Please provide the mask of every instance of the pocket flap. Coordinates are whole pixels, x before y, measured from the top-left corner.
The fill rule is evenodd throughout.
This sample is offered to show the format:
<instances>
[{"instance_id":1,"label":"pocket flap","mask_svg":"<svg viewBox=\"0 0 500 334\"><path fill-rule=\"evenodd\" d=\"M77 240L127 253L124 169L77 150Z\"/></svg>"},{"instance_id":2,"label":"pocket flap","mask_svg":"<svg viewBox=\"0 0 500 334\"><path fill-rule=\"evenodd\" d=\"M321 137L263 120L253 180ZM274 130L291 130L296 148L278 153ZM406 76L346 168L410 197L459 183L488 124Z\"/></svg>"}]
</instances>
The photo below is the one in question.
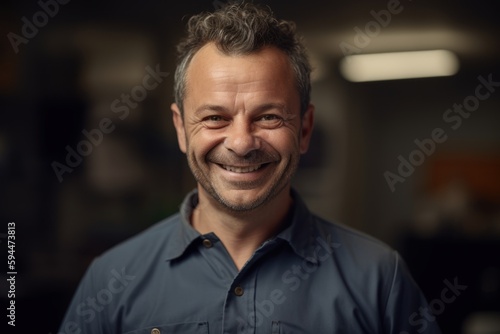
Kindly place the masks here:
<instances>
[{"instance_id":1,"label":"pocket flap","mask_svg":"<svg viewBox=\"0 0 500 334\"><path fill-rule=\"evenodd\" d=\"M127 334L181 334L186 334L190 333L197 334L208 334L208 322L192 322L190 323L184 323L166 324L155 326L153 326L124 333Z\"/></svg>"}]
</instances>

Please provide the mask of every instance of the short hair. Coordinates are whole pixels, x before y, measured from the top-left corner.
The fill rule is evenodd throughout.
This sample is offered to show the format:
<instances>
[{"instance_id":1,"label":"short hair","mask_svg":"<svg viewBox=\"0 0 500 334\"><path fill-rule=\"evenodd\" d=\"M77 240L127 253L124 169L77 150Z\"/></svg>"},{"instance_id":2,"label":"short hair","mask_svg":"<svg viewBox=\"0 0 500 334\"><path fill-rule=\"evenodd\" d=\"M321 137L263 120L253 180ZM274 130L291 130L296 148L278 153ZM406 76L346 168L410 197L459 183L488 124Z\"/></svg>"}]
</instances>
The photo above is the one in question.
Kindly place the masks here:
<instances>
[{"instance_id":1,"label":"short hair","mask_svg":"<svg viewBox=\"0 0 500 334\"><path fill-rule=\"evenodd\" d=\"M228 55L248 55L268 46L273 46L284 52L287 56L295 75L297 88L300 96L300 104L301 116L307 110L310 100L311 84L310 80L311 68L306 50L301 37L297 34L295 22L276 19L269 8L250 3L229 3L214 12L207 12L192 16L187 23L187 36L177 45L178 57L178 64L175 72L174 85L174 100L183 114L183 103L186 91L186 76L188 67L195 53L208 43L213 42L220 51Z\"/></svg>"}]
</instances>

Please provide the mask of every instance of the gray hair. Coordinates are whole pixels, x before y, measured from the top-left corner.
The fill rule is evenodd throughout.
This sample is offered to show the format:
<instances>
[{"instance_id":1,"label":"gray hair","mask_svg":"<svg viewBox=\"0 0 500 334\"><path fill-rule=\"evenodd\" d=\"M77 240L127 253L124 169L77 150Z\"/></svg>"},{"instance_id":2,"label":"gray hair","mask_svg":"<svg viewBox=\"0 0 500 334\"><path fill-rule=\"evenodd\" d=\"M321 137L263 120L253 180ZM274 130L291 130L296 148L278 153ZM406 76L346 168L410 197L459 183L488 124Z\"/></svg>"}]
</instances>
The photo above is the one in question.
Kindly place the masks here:
<instances>
[{"instance_id":1,"label":"gray hair","mask_svg":"<svg viewBox=\"0 0 500 334\"><path fill-rule=\"evenodd\" d=\"M177 49L179 58L174 80L174 99L179 108L183 113L183 102L186 92L186 73L191 60L196 52L209 42L213 42L220 51L229 55L245 55L255 52L267 46L273 46L284 52L288 57L295 74L297 88L300 95L301 115L305 113L310 102L311 85L310 80L311 68L305 47L296 32L296 28L294 22L276 19L268 8L249 3L229 3L215 12L203 13L193 16L189 20L187 26L187 37L178 44Z\"/></svg>"}]
</instances>

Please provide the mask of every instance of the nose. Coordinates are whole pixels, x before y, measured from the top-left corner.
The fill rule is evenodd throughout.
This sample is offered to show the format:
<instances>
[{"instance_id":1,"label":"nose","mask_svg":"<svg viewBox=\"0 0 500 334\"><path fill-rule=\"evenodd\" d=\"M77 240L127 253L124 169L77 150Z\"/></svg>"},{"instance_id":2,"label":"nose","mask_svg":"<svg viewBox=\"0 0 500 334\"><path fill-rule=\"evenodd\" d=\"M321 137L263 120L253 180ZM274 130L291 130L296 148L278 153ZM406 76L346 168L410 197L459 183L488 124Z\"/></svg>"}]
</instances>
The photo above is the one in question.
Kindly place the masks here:
<instances>
[{"instance_id":1,"label":"nose","mask_svg":"<svg viewBox=\"0 0 500 334\"><path fill-rule=\"evenodd\" d=\"M251 122L246 121L241 119L233 119L232 123L227 129L227 134L224 143L225 148L231 151L239 156L246 156L253 151L260 149L261 144L260 140L256 135L252 126Z\"/></svg>"}]
</instances>

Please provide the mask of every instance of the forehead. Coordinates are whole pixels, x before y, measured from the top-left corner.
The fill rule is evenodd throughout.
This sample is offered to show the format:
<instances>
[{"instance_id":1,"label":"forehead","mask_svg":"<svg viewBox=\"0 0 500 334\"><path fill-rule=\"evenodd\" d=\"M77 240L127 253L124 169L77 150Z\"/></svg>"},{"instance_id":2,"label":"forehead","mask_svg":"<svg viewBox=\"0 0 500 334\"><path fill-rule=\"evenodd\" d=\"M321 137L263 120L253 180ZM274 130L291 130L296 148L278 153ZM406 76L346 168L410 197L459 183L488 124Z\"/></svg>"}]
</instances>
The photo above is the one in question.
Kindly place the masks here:
<instances>
[{"instance_id":1,"label":"forehead","mask_svg":"<svg viewBox=\"0 0 500 334\"><path fill-rule=\"evenodd\" d=\"M238 92L263 91L285 92L296 91L295 79L292 67L286 54L275 47L265 47L255 52L244 55L229 55L222 52L212 43L208 43L199 50L193 57L187 70L186 79L186 99L189 95L207 91L224 91L237 90Z\"/></svg>"}]
</instances>

